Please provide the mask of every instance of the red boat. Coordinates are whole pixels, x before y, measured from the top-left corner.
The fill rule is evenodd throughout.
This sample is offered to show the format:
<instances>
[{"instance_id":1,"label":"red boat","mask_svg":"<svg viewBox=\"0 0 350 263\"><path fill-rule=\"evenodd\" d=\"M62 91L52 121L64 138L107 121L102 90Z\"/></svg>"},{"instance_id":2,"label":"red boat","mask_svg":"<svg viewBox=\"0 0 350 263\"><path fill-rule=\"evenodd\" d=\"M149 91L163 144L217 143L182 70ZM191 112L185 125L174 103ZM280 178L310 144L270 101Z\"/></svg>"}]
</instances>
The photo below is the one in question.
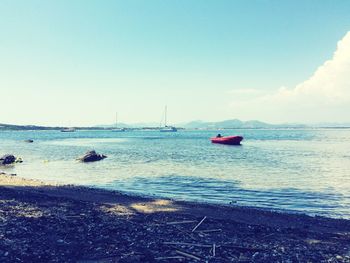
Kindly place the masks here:
<instances>
[{"instance_id":1,"label":"red boat","mask_svg":"<svg viewBox=\"0 0 350 263\"><path fill-rule=\"evenodd\" d=\"M240 145L240 143L243 139L243 137L241 136L224 136L220 137L215 137L211 138L211 142L214 143L222 144L233 145Z\"/></svg>"}]
</instances>

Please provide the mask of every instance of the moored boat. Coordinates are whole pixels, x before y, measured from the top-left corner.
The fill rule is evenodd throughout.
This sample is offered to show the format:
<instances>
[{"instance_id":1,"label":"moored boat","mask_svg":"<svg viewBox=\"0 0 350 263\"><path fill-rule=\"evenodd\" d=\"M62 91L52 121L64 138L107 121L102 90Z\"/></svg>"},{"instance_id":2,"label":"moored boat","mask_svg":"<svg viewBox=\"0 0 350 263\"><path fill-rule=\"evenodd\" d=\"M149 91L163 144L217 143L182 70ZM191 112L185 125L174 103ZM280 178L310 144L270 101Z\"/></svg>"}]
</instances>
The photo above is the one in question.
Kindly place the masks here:
<instances>
[{"instance_id":1,"label":"moored boat","mask_svg":"<svg viewBox=\"0 0 350 263\"><path fill-rule=\"evenodd\" d=\"M127 130L124 128L118 128L118 113L116 113L115 128L112 129L113 132L124 132Z\"/></svg>"},{"instance_id":2,"label":"moored boat","mask_svg":"<svg viewBox=\"0 0 350 263\"><path fill-rule=\"evenodd\" d=\"M177 132L177 128L173 126L168 126L167 123L167 106L165 106L164 119L164 127L162 127L160 128L160 132Z\"/></svg>"},{"instance_id":3,"label":"moored boat","mask_svg":"<svg viewBox=\"0 0 350 263\"><path fill-rule=\"evenodd\" d=\"M240 145L240 144L243 139L243 137L241 136L218 136L210 139L212 143L224 144L229 145Z\"/></svg>"},{"instance_id":4,"label":"moored boat","mask_svg":"<svg viewBox=\"0 0 350 263\"><path fill-rule=\"evenodd\" d=\"M64 128L60 131L63 132L75 132L76 131L75 128Z\"/></svg>"},{"instance_id":5,"label":"moored boat","mask_svg":"<svg viewBox=\"0 0 350 263\"><path fill-rule=\"evenodd\" d=\"M177 132L177 128L172 126L166 126L162 128L161 127L160 132Z\"/></svg>"}]
</instances>

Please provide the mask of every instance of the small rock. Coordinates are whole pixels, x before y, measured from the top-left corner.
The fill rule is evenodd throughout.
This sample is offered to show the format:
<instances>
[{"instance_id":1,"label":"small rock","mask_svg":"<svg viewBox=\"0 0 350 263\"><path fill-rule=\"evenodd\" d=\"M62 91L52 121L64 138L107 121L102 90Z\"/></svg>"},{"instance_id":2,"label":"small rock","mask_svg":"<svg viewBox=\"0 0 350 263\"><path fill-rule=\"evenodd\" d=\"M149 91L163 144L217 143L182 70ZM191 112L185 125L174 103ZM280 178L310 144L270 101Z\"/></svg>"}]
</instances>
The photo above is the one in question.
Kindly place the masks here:
<instances>
[{"instance_id":1,"label":"small rock","mask_svg":"<svg viewBox=\"0 0 350 263\"><path fill-rule=\"evenodd\" d=\"M10 154L7 154L1 157L0 158L0 165L6 165L14 163L16 161L16 157L15 156Z\"/></svg>"},{"instance_id":2,"label":"small rock","mask_svg":"<svg viewBox=\"0 0 350 263\"><path fill-rule=\"evenodd\" d=\"M23 142L32 143L35 141L31 139L28 139Z\"/></svg>"},{"instance_id":3,"label":"small rock","mask_svg":"<svg viewBox=\"0 0 350 263\"><path fill-rule=\"evenodd\" d=\"M20 158L16 158L15 163L22 163L23 162L22 158L18 157Z\"/></svg>"},{"instance_id":4,"label":"small rock","mask_svg":"<svg viewBox=\"0 0 350 263\"><path fill-rule=\"evenodd\" d=\"M93 150L88 152L83 156L77 159L83 162L90 162L99 161L104 159L108 157L106 156L101 154L95 153L97 152Z\"/></svg>"}]
</instances>

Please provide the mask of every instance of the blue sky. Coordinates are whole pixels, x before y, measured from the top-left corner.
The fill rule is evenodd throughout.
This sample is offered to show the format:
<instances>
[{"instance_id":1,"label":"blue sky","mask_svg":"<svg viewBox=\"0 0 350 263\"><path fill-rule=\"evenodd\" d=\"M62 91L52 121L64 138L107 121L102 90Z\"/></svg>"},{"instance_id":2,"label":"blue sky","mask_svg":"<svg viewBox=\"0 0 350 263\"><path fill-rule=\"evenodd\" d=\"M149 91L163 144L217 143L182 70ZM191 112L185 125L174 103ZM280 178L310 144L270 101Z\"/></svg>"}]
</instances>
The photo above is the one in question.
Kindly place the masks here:
<instances>
[{"instance_id":1,"label":"blue sky","mask_svg":"<svg viewBox=\"0 0 350 263\"><path fill-rule=\"evenodd\" d=\"M159 122L164 106L169 105L169 122L176 123L199 119L213 121L233 118L254 119L271 122L291 122L350 121L347 112L348 101L325 98L314 101L315 96L334 86L339 98L346 98L350 92L345 86L349 63L341 64L344 68L337 73L330 69L323 74L332 75L332 83L320 90L303 86L327 60L332 60L338 42L343 40L350 28L350 1L266 1L198 1L194 0L172 1L32 1L0 0L0 89L2 100L0 123L56 125L90 125L113 122L116 110L122 122ZM288 100L280 99L281 87L290 91ZM309 111L305 117L303 111ZM265 110L266 105L272 106Z\"/></svg>"}]
</instances>

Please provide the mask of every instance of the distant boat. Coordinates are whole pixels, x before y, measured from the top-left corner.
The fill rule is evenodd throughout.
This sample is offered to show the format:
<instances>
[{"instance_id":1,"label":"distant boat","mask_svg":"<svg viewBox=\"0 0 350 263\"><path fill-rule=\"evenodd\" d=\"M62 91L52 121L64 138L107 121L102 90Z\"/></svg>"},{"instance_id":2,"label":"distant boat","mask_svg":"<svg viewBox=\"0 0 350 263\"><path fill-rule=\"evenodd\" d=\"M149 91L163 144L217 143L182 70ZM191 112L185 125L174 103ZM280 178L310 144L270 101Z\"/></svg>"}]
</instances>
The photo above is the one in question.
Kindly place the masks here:
<instances>
[{"instance_id":1,"label":"distant boat","mask_svg":"<svg viewBox=\"0 0 350 263\"><path fill-rule=\"evenodd\" d=\"M118 113L116 112L115 128L112 129L113 132L123 132L127 130L124 128L118 128Z\"/></svg>"},{"instance_id":2,"label":"distant boat","mask_svg":"<svg viewBox=\"0 0 350 263\"><path fill-rule=\"evenodd\" d=\"M73 128L65 128L60 131L62 132L73 132L77 131Z\"/></svg>"},{"instance_id":3,"label":"distant boat","mask_svg":"<svg viewBox=\"0 0 350 263\"><path fill-rule=\"evenodd\" d=\"M160 128L160 132L177 132L177 128L173 126L168 126L167 123L167 106L165 106L164 119L164 126Z\"/></svg>"},{"instance_id":4,"label":"distant boat","mask_svg":"<svg viewBox=\"0 0 350 263\"><path fill-rule=\"evenodd\" d=\"M243 137L241 136L222 136L219 134L218 136L211 138L211 142L214 143L220 144L235 145L240 145L240 143L243 139Z\"/></svg>"}]
</instances>

